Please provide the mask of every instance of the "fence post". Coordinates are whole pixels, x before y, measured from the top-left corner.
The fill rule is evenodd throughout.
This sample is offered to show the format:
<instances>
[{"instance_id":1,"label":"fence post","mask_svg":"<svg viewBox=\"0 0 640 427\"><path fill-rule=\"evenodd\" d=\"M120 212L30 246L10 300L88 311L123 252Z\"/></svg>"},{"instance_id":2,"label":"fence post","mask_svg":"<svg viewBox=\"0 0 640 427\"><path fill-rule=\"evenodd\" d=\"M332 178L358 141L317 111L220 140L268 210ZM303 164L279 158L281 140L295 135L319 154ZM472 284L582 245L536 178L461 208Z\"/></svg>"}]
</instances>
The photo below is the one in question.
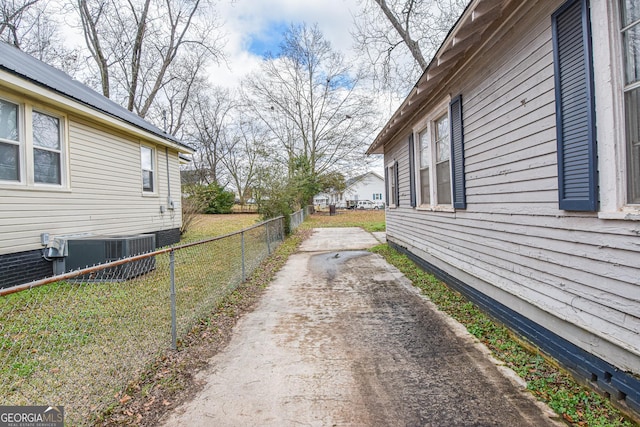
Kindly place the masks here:
<instances>
[{"instance_id":1,"label":"fence post","mask_svg":"<svg viewBox=\"0 0 640 427\"><path fill-rule=\"evenodd\" d=\"M269 221L265 223L266 233L266 240L268 252L269 256L271 253L270 243L269 226L270 222Z\"/></svg>"},{"instance_id":2,"label":"fence post","mask_svg":"<svg viewBox=\"0 0 640 427\"><path fill-rule=\"evenodd\" d=\"M242 279L243 283L246 279L245 260L245 238L244 231L245 230L241 231L241 252L242 272Z\"/></svg>"},{"instance_id":3,"label":"fence post","mask_svg":"<svg viewBox=\"0 0 640 427\"><path fill-rule=\"evenodd\" d=\"M175 254L173 250L169 251L170 261L170 278L171 284L170 284L171 314L171 330L172 342L171 346L172 350L177 350L177 342L176 307L176 301L175 278Z\"/></svg>"}]
</instances>

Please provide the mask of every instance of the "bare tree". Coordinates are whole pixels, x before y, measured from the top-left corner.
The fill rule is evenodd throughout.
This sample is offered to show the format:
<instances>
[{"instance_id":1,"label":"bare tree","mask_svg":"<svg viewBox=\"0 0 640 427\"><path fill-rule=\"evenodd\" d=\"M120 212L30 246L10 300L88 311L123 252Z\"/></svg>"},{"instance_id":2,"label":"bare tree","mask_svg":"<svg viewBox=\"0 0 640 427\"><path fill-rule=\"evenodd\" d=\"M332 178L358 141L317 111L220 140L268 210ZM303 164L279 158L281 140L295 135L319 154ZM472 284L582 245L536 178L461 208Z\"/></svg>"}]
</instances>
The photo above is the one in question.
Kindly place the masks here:
<instances>
[{"instance_id":1,"label":"bare tree","mask_svg":"<svg viewBox=\"0 0 640 427\"><path fill-rule=\"evenodd\" d=\"M102 46L102 37L99 31L99 25L108 18L106 18L110 13L109 7L112 5L108 0L101 0L95 3L91 10L85 0L78 0L78 10L82 25L83 32L87 48L96 64L100 75L100 82L102 93L105 97L110 97L111 93L110 87L109 68L110 63ZM114 39L119 39L119 35L116 34Z\"/></svg>"},{"instance_id":2,"label":"bare tree","mask_svg":"<svg viewBox=\"0 0 640 427\"><path fill-rule=\"evenodd\" d=\"M195 81L207 59L221 59L222 38L208 0L147 0L135 2L128 0L76 0L85 40L93 61L99 72L101 92L145 118L158 98L171 82L179 78L183 84ZM197 62L197 66L186 69L180 65L182 61ZM175 88L165 93L165 101L171 98ZM184 76L187 70L192 73L188 76Z\"/></svg>"},{"instance_id":3,"label":"bare tree","mask_svg":"<svg viewBox=\"0 0 640 427\"><path fill-rule=\"evenodd\" d=\"M334 168L362 159L366 139L376 130L372 123L373 113L373 103L367 93L359 88L360 76L329 43L316 25L310 26L303 24L299 26L292 26L286 31L279 55L264 60L259 74L254 74L244 81L246 103L253 107L253 112L267 127L280 149L272 150L272 154L280 154L282 163L292 165L294 159L304 159L309 165L311 174L318 176Z\"/></svg>"},{"instance_id":4,"label":"bare tree","mask_svg":"<svg viewBox=\"0 0 640 427\"><path fill-rule=\"evenodd\" d=\"M403 96L426 68L430 59L436 52L449 30L458 18L466 5L468 0L361 0L361 11L355 18L355 29L353 33L357 48L367 54L371 68L371 75L379 86L399 92Z\"/></svg>"},{"instance_id":5,"label":"bare tree","mask_svg":"<svg viewBox=\"0 0 640 427\"><path fill-rule=\"evenodd\" d=\"M197 182L207 184L216 183L220 184L222 163L221 159L228 149L229 133L229 129L232 113L237 106L237 102L231 97L229 90L215 87L207 91L203 90L195 92L188 114L190 126L187 139L197 151L194 156L193 167Z\"/></svg>"},{"instance_id":6,"label":"bare tree","mask_svg":"<svg viewBox=\"0 0 640 427\"><path fill-rule=\"evenodd\" d=\"M26 26L31 27L33 23L32 17L34 13L38 16L39 10L38 0L7 0L0 3L0 34L5 42L11 44L20 49L22 47L24 34L23 24L26 20Z\"/></svg>"},{"instance_id":7,"label":"bare tree","mask_svg":"<svg viewBox=\"0 0 640 427\"><path fill-rule=\"evenodd\" d=\"M248 120L237 123L235 131L235 135L227 141L224 148L224 152L220 159L221 163L225 166L227 172L239 196L240 204L244 205L250 192L256 181L259 167L269 157L266 146L267 136L268 131L260 122Z\"/></svg>"},{"instance_id":8,"label":"bare tree","mask_svg":"<svg viewBox=\"0 0 640 427\"><path fill-rule=\"evenodd\" d=\"M188 138L190 130L186 127L192 127L194 116L190 114L190 109L196 108L202 98L197 95L212 90L204 74L203 69L207 63L207 57L199 52L189 52L170 71L170 76L153 103L148 113L147 118L162 125L162 130L180 139Z\"/></svg>"},{"instance_id":9,"label":"bare tree","mask_svg":"<svg viewBox=\"0 0 640 427\"><path fill-rule=\"evenodd\" d=\"M59 15L58 5L44 0L3 0L0 4L0 40L12 45L44 62L61 69L73 75L77 68L78 53L65 47L61 40L58 31L60 24L55 19Z\"/></svg>"}]
</instances>

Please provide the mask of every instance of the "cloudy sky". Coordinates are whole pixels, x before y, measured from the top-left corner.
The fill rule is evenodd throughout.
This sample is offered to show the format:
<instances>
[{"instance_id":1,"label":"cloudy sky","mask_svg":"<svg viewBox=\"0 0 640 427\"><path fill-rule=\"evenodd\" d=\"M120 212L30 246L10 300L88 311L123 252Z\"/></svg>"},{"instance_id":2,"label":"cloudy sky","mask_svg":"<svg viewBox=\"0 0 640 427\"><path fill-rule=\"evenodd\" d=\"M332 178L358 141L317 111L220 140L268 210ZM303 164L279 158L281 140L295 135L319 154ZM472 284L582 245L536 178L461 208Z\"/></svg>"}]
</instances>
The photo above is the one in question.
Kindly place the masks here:
<instances>
[{"instance_id":1,"label":"cloudy sky","mask_svg":"<svg viewBox=\"0 0 640 427\"><path fill-rule=\"evenodd\" d=\"M227 63L211 69L211 80L218 85L232 87L245 75L258 67L262 56L270 51L276 53L281 40L282 33L291 23L298 24L304 22L310 24L317 23L324 35L331 43L333 48L348 56L351 54L352 40L350 32L353 24L353 15L357 12L358 0L223 0L217 5L227 36L227 43L226 47Z\"/></svg>"}]
</instances>

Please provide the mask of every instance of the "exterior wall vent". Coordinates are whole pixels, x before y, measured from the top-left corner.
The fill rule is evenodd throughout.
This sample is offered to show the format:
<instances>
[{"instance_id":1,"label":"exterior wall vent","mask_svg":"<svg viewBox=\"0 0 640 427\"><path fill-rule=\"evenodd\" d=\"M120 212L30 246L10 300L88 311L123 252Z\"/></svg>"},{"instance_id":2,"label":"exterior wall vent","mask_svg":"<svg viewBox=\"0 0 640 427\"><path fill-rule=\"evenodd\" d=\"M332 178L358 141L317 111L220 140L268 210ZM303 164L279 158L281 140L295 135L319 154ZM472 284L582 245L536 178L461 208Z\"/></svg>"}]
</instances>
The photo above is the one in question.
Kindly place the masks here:
<instances>
[{"instance_id":1,"label":"exterior wall vent","mask_svg":"<svg viewBox=\"0 0 640 427\"><path fill-rule=\"evenodd\" d=\"M106 263L156 250L155 234L141 234L132 236L95 236L76 238L70 238L66 240L66 257L55 259L54 264L54 274L61 274L91 266ZM96 282L113 281L125 281L149 272L155 269L155 257L148 258L124 264L79 277L74 280L83 282L90 281Z\"/></svg>"}]
</instances>

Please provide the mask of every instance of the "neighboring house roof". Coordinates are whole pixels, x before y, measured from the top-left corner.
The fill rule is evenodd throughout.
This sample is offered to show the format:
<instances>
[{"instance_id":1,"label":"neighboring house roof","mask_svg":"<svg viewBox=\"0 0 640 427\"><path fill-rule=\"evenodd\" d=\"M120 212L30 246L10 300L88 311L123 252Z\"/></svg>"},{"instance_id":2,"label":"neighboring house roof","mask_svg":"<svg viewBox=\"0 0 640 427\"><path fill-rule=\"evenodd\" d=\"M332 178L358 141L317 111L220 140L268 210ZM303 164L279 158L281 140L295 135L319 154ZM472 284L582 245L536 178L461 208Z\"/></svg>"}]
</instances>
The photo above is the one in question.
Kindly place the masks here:
<instances>
[{"instance_id":1,"label":"neighboring house roof","mask_svg":"<svg viewBox=\"0 0 640 427\"><path fill-rule=\"evenodd\" d=\"M371 171L366 173L347 180L345 183L347 188L351 187L366 178L367 176L372 175L383 181L384 181L383 177L378 174L374 172Z\"/></svg>"},{"instance_id":2,"label":"neighboring house roof","mask_svg":"<svg viewBox=\"0 0 640 427\"><path fill-rule=\"evenodd\" d=\"M112 117L122 120L153 135L176 145L186 152L193 152L192 148L184 144L171 135L163 131L132 112L126 109L83 84L73 79L65 73L33 57L6 43L0 42L0 69L52 91Z\"/></svg>"},{"instance_id":3,"label":"neighboring house roof","mask_svg":"<svg viewBox=\"0 0 640 427\"><path fill-rule=\"evenodd\" d=\"M182 153L180 153L179 156L180 165L185 164L183 165L190 164L194 161L193 160L190 156L188 156Z\"/></svg>"},{"instance_id":4,"label":"neighboring house roof","mask_svg":"<svg viewBox=\"0 0 640 427\"><path fill-rule=\"evenodd\" d=\"M366 154L384 154L383 146L403 133L408 132L407 127L411 125L413 119L420 113L425 101L436 91L442 90L442 86L452 75L456 73L463 63L472 57L477 49L487 41L487 34L491 34L504 23L504 18L513 14L515 10L527 3L513 0L472 0L452 28L420 78L406 98L377 136L368 149Z\"/></svg>"}]
</instances>

